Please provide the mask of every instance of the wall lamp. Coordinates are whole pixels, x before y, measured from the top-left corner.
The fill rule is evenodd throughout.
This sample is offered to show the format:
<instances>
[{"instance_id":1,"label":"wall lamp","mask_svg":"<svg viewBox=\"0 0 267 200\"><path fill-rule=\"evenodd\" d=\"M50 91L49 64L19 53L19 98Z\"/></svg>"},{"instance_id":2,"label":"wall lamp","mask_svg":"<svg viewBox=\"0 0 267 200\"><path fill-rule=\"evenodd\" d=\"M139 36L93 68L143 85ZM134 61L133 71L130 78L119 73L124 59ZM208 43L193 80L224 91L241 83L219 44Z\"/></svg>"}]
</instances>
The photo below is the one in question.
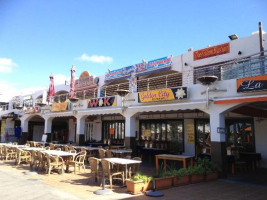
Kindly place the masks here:
<instances>
[{"instance_id":1,"label":"wall lamp","mask_svg":"<svg viewBox=\"0 0 267 200\"><path fill-rule=\"evenodd\" d=\"M185 62L184 65L187 66L188 66L188 63Z\"/></svg>"},{"instance_id":2,"label":"wall lamp","mask_svg":"<svg viewBox=\"0 0 267 200\"><path fill-rule=\"evenodd\" d=\"M238 39L238 36L235 34L228 36L230 39L230 40L234 40Z\"/></svg>"},{"instance_id":3,"label":"wall lamp","mask_svg":"<svg viewBox=\"0 0 267 200\"><path fill-rule=\"evenodd\" d=\"M242 53L242 51L238 51L238 55L241 55Z\"/></svg>"}]
</instances>

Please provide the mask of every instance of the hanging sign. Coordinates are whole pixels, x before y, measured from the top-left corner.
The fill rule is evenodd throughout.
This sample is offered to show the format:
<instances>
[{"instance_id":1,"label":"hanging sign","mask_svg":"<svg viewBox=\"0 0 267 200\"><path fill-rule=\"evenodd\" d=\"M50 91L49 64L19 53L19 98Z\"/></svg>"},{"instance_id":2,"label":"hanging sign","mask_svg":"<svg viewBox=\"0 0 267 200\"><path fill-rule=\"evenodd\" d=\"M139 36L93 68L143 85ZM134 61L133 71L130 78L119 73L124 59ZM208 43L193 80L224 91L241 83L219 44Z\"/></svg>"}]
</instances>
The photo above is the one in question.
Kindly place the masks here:
<instances>
[{"instance_id":1,"label":"hanging sign","mask_svg":"<svg viewBox=\"0 0 267 200\"><path fill-rule=\"evenodd\" d=\"M229 43L226 43L219 45L206 48L200 50L194 51L194 61L215 56L224 54L229 53L230 53L230 45Z\"/></svg>"},{"instance_id":2,"label":"hanging sign","mask_svg":"<svg viewBox=\"0 0 267 200\"><path fill-rule=\"evenodd\" d=\"M28 107L24 110L25 114L30 114L39 113L40 111L39 107L37 106L33 106L35 107Z\"/></svg>"},{"instance_id":3,"label":"hanging sign","mask_svg":"<svg viewBox=\"0 0 267 200\"><path fill-rule=\"evenodd\" d=\"M145 137L150 137L151 135L151 130L149 129L145 129L144 134Z\"/></svg>"},{"instance_id":4,"label":"hanging sign","mask_svg":"<svg viewBox=\"0 0 267 200\"><path fill-rule=\"evenodd\" d=\"M111 97L106 97L94 98L87 100L87 107L90 108L97 107L101 107L116 106L116 100L115 96L109 96Z\"/></svg>"},{"instance_id":5,"label":"hanging sign","mask_svg":"<svg viewBox=\"0 0 267 200\"><path fill-rule=\"evenodd\" d=\"M146 71L152 71L171 66L172 62L172 56L169 56L165 57L154 60L147 62L144 61L144 62L126 67L119 69L110 71L109 73L106 73L105 77L105 81L118 79L121 78L125 78L131 76L132 73L138 73Z\"/></svg>"},{"instance_id":6,"label":"hanging sign","mask_svg":"<svg viewBox=\"0 0 267 200\"><path fill-rule=\"evenodd\" d=\"M90 75L88 71L83 71L79 78L80 79L75 80L75 85L74 83L75 91L78 91L87 89L92 88L96 88L97 86L94 81L94 77Z\"/></svg>"},{"instance_id":7,"label":"hanging sign","mask_svg":"<svg viewBox=\"0 0 267 200\"><path fill-rule=\"evenodd\" d=\"M157 90L153 90L149 91L141 92L138 93L138 101L141 103L151 102L158 101L163 101L179 99L186 99L187 97L187 87L178 87L174 88L168 88Z\"/></svg>"},{"instance_id":8,"label":"hanging sign","mask_svg":"<svg viewBox=\"0 0 267 200\"><path fill-rule=\"evenodd\" d=\"M56 103L52 104L52 108L51 111L53 112L66 111L68 106L68 103L66 102L62 103Z\"/></svg>"},{"instance_id":9,"label":"hanging sign","mask_svg":"<svg viewBox=\"0 0 267 200\"><path fill-rule=\"evenodd\" d=\"M265 90L267 89L267 75L261 75L257 76L249 77L237 79L237 92L249 92Z\"/></svg>"},{"instance_id":10,"label":"hanging sign","mask_svg":"<svg viewBox=\"0 0 267 200\"><path fill-rule=\"evenodd\" d=\"M186 129L187 139L187 143L192 144L196 143L195 142L195 136L194 127L194 123L189 123L187 124L186 125Z\"/></svg>"},{"instance_id":11,"label":"hanging sign","mask_svg":"<svg viewBox=\"0 0 267 200\"><path fill-rule=\"evenodd\" d=\"M114 128L110 128L109 130L109 134L112 135L114 135L115 131Z\"/></svg>"}]
</instances>

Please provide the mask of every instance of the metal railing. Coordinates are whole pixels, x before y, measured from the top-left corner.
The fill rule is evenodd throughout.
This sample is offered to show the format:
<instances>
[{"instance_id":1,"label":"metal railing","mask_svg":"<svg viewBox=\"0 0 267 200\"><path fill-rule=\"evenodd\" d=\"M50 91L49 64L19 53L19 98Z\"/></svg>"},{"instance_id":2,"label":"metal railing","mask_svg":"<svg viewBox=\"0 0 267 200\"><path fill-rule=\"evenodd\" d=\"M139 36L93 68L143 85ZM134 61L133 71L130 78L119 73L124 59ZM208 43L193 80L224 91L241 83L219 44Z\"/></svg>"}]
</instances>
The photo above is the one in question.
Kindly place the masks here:
<instances>
[{"instance_id":1,"label":"metal railing","mask_svg":"<svg viewBox=\"0 0 267 200\"><path fill-rule=\"evenodd\" d=\"M170 74L166 75L159 76L145 79L138 80L137 83L137 91L140 92L144 91L160 89L165 88L170 88L175 87L182 86L182 73L177 72L177 73Z\"/></svg>"},{"instance_id":2,"label":"metal railing","mask_svg":"<svg viewBox=\"0 0 267 200\"><path fill-rule=\"evenodd\" d=\"M127 82L123 83L117 84L105 86L101 88L101 96L112 96L117 95L116 90L122 89L123 90L129 90L129 82Z\"/></svg>"}]
</instances>

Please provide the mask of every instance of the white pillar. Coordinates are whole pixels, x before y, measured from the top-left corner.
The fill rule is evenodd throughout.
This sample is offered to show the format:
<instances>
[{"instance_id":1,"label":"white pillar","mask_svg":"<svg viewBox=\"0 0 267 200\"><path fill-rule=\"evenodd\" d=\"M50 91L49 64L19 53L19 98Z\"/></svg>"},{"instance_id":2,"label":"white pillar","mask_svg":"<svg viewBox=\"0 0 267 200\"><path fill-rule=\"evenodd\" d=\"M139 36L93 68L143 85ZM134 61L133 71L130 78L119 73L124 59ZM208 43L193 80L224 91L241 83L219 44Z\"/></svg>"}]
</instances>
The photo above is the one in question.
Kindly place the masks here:
<instances>
[{"instance_id":1,"label":"white pillar","mask_svg":"<svg viewBox=\"0 0 267 200\"><path fill-rule=\"evenodd\" d=\"M52 126L52 122L53 118L45 118L45 122L44 133L51 133Z\"/></svg>"},{"instance_id":2,"label":"white pillar","mask_svg":"<svg viewBox=\"0 0 267 200\"><path fill-rule=\"evenodd\" d=\"M224 114L215 113L211 113L210 116L210 130L211 142L224 142L226 141L225 132L226 132L225 127L225 118ZM224 129L224 133L218 133L218 128L222 129L220 130Z\"/></svg>"},{"instance_id":3,"label":"white pillar","mask_svg":"<svg viewBox=\"0 0 267 200\"><path fill-rule=\"evenodd\" d=\"M28 132L28 122L29 120L24 119L23 121L21 117L21 126L22 132Z\"/></svg>"},{"instance_id":4,"label":"white pillar","mask_svg":"<svg viewBox=\"0 0 267 200\"><path fill-rule=\"evenodd\" d=\"M127 115L126 117L125 115L125 137L135 137L136 135L136 118L135 116L131 116Z\"/></svg>"},{"instance_id":5,"label":"white pillar","mask_svg":"<svg viewBox=\"0 0 267 200\"><path fill-rule=\"evenodd\" d=\"M84 145L84 141L85 139L84 135L85 131L85 120L86 116L77 116L77 120L76 135L76 144L83 145Z\"/></svg>"}]
</instances>

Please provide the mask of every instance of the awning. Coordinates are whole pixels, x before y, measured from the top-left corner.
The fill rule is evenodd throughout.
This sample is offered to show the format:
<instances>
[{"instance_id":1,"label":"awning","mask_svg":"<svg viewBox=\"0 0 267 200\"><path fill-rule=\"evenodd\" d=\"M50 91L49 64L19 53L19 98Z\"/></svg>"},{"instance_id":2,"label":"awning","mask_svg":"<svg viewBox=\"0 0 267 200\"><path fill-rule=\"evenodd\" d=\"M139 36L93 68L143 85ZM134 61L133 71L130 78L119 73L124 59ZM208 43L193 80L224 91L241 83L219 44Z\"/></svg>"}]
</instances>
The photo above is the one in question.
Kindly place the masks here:
<instances>
[{"instance_id":1,"label":"awning","mask_svg":"<svg viewBox=\"0 0 267 200\"><path fill-rule=\"evenodd\" d=\"M263 101L267 101L267 96L265 95L260 95L256 96L242 97L229 98L214 100L214 104L224 104L241 103L258 102Z\"/></svg>"},{"instance_id":2,"label":"awning","mask_svg":"<svg viewBox=\"0 0 267 200\"><path fill-rule=\"evenodd\" d=\"M77 110L77 114L80 115L80 114L87 115L97 115L114 114L122 114L123 110L123 108L121 107L111 107L107 108L94 108L83 110Z\"/></svg>"}]
</instances>

